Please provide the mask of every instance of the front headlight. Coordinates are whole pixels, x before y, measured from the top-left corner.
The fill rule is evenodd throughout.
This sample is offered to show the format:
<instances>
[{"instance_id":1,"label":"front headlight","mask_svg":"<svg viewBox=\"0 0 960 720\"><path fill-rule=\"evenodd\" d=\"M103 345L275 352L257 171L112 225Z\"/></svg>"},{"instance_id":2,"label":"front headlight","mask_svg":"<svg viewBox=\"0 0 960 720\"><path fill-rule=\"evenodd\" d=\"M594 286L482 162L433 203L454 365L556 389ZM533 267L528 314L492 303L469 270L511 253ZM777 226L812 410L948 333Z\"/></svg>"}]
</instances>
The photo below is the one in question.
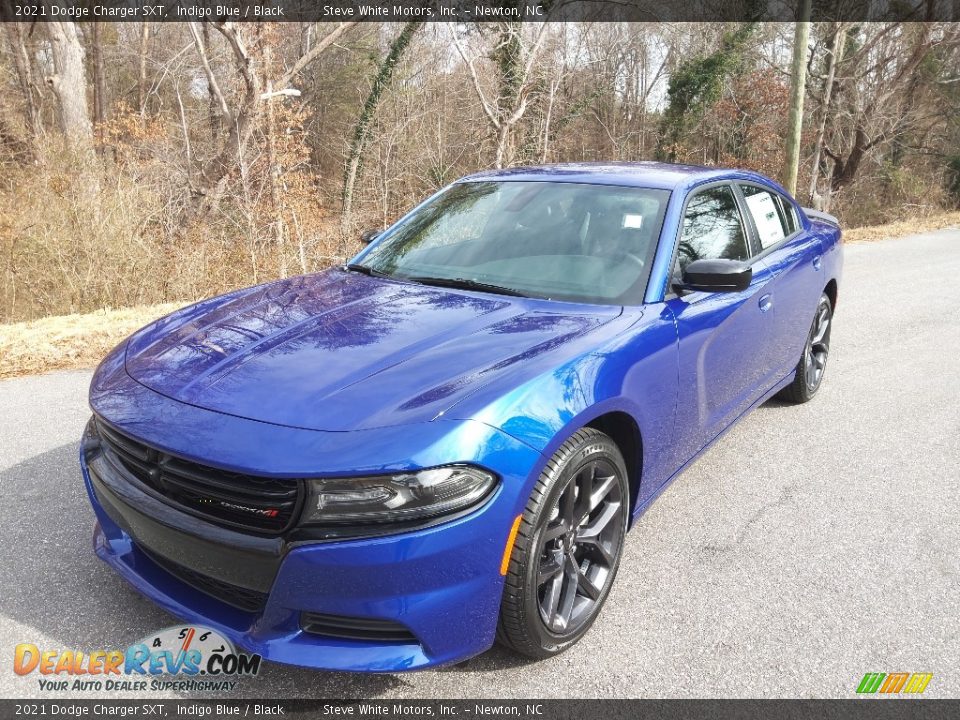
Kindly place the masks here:
<instances>
[{"instance_id":1,"label":"front headlight","mask_svg":"<svg viewBox=\"0 0 960 720\"><path fill-rule=\"evenodd\" d=\"M315 479L307 481L307 499L302 522L313 525L331 525L377 523L399 523L453 513L474 506L486 498L496 484L496 477L487 471L469 465L454 465L412 472L370 477L338 479Z\"/></svg>"}]
</instances>

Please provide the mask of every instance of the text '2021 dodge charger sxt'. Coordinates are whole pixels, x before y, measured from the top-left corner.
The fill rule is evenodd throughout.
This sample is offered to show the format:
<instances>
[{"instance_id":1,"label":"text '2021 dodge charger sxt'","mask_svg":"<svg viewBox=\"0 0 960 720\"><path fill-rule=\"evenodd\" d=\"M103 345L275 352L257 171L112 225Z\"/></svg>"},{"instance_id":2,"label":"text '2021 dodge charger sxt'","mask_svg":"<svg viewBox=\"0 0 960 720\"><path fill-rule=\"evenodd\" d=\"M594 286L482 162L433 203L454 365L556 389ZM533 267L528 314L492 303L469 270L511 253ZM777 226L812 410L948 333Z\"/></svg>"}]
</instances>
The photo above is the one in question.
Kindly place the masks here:
<instances>
[{"instance_id":1,"label":"text '2021 dodge charger sxt'","mask_svg":"<svg viewBox=\"0 0 960 720\"><path fill-rule=\"evenodd\" d=\"M267 660L326 669L390 672L453 663L485 651L497 640L525 656L546 657L563 651L587 633L611 590L629 526L674 478L742 415L775 394L800 403L817 393L825 370L842 260L840 230L832 217L802 209L782 187L755 173L652 163L520 167L471 175L437 192L385 231L364 235L367 247L341 267L232 292L175 312L133 334L102 362L91 383L92 416L81 445L81 467L97 520L94 543L97 554L147 597L185 620L206 625Z\"/></svg>"}]
</instances>

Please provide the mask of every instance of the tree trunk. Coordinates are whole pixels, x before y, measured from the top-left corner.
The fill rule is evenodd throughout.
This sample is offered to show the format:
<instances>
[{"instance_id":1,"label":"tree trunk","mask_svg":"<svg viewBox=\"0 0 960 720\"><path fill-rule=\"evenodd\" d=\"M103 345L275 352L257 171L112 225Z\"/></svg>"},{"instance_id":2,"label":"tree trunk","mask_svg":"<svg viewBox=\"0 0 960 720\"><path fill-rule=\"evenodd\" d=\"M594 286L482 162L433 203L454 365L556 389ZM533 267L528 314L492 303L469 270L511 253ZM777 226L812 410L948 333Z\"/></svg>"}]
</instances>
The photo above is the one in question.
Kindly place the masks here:
<instances>
[{"instance_id":1,"label":"tree trunk","mask_svg":"<svg viewBox=\"0 0 960 720\"><path fill-rule=\"evenodd\" d=\"M911 110L909 101L911 84L919 81L916 75L934 43L930 39L931 29L929 24L918 23L914 26L916 34L912 50L907 54L897 70L882 89L875 91L869 102L861 111L853 126L853 141L845 157L842 149L837 153L824 144L823 150L834 162L830 180L830 190L835 192L852 183L866 154L879 143L890 139L893 134L907 132L909 125L903 116ZM868 135L869 122L879 115L878 107L885 113L892 109L898 119L884 127L872 129L873 139Z\"/></svg>"},{"instance_id":2,"label":"tree trunk","mask_svg":"<svg viewBox=\"0 0 960 720\"><path fill-rule=\"evenodd\" d=\"M95 124L102 124L106 118L106 109L107 105L105 76L102 52L103 32L102 34L103 22L93 22L91 33L91 62L93 69L94 93L94 108L93 119Z\"/></svg>"},{"instance_id":3,"label":"tree trunk","mask_svg":"<svg viewBox=\"0 0 960 720\"><path fill-rule=\"evenodd\" d=\"M341 231L347 232L352 219L352 203L355 184L361 168L362 156L369 138L369 128L383 95L389 86L396 66L409 45L414 35L423 23L419 21L406 23L400 33L392 44L387 55L379 68L354 130L354 134L347 160L342 197Z\"/></svg>"},{"instance_id":4,"label":"tree trunk","mask_svg":"<svg viewBox=\"0 0 960 720\"><path fill-rule=\"evenodd\" d=\"M494 167L498 169L503 168L508 144L510 137L510 132L511 126L504 122L497 128L496 141L496 149Z\"/></svg>"},{"instance_id":5,"label":"tree trunk","mask_svg":"<svg viewBox=\"0 0 960 720\"><path fill-rule=\"evenodd\" d=\"M146 113L146 107L148 91L147 82L147 60L148 46L150 35L150 23L144 21L141 25L139 52L138 85L138 111L142 118Z\"/></svg>"},{"instance_id":6,"label":"tree trunk","mask_svg":"<svg viewBox=\"0 0 960 720\"><path fill-rule=\"evenodd\" d=\"M495 166L501 168L511 159L508 155L512 130L522 120L527 108L529 95L533 89L530 77L534 64L537 60L546 37L547 23L543 23L535 33L532 43L525 45L522 36L523 23L518 21L499 23L496 44L489 56L496 66L497 97L494 103L488 102L473 60L469 58L457 38L456 32L451 32L451 40L469 70L477 96L487 118L496 143Z\"/></svg>"},{"instance_id":7,"label":"tree trunk","mask_svg":"<svg viewBox=\"0 0 960 720\"><path fill-rule=\"evenodd\" d=\"M191 23L190 27L210 85L217 97L217 102L224 116L227 136L217 155L204 164L191 193L188 208L180 226L184 227L201 219L217 206L225 188L231 171L235 169L250 138L265 98L261 96L262 84L256 68L260 64L234 23L224 22L213 25L230 46L236 71L243 84L243 92L236 107L232 110L220 90L206 54L206 43L201 40L195 24ZM340 24L319 41L274 83L279 91L287 89L288 84L350 28L357 23L353 21ZM254 33L262 32L264 25L252 25L249 30Z\"/></svg>"},{"instance_id":8,"label":"tree trunk","mask_svg":"<svg viewBox=\"0 0 960 720\"><path fill-rule=\"evenodd\" d=\"M553 111L556 96L559 84L559 77L550 81L548 98L544 122L544 127L541 142L540 163L546 163L549 155L550 136Z\"/></svg>"},{"instance_id":9,"label":"tree trunk","mask_svg":"<svg viewBox=\"0 0 960 720\"><path fill-rule=\"evenodd\" d=\"M244 102L231 126L227 129L227 139L219 153L204 165L201 171L194 190L191 195L189 219L195 221L202 218L218 205L230 173L235 168L252 132L254 119L258 110L258 105L255 101Z\"/></svg>"},{"instance_id":10,"label":"tree trunk","mask_svg":"<svg viewBox=\"0 0 960 720\"><path fill-rule=\"evenodd\" d=\"M301 24L301 35L300 52L301 56L306 55L312 49L313 33L313 23L307 23Z\"/></svg>"},{"instance_id":11,"label":"tree trunk","mask_svg":"<svg viewBox=\"0 0 960 720\"><path fill-rule=\"evenodd\" d=\"M212 139L217 139L223 131L223 126L226 116L223 112L218 103L216 85L212 82L208 82L208 123ZM209 23L202 23L202 40L204 48L209 47L210 43L209 27Z\"/></svg>"},{"instance_id":12,"label":"tree trunk","mask_svg":"<svg viewBox=\"0 0 960 720\"><path fill-rule=\"evenodd\" d=\"M267 169L269 181L269 191L271 208L274 216L273 221L277 255L279 262L279 273L281 278L286 278L288 274L285 243L285 233L282 203L278 186L278 180L283 171L278 162L275 144L276 133L275 110L275 103L277 99L273 94L275 88L271 76L273 61L271 45L267 43L263 52L265 74L266 78L265 86L267 98L266 103L266 116L267 120L266 131Z\"/></svg>"},{"instance_id":13,"label":"tree trunk","mask_svg":"<svg viewBox=\"0 0 960 720\"><path fill-rule=\"evenodd\" d=\"M34 78L31 59L25 43L23 28L21 24L11 22L4 25L20 88L24 101L24 111L28 127L34 137L40 135L42 128L39 105L39 91Z\"/></svg>"},{"instance_id":14,"label":"tree trunk","mask_svg":"<svg viewBox=\"0 0 960 720\"><path fill-rule=\"evenodd\" d=\"M261 87L259 76L255 69L257 64L239 34L239 29L225 23L215 26L231 46L236 68L244 83L244 92L237 108L231 111L221 91L206 54L206 43L201 41L194 22L190 26L211 89L224 116L224 130L227 136L218 154L204 164L191 194L187 222L194 222L204 217L218 205L231 171L235 167L252 133L254 122L259 110Z\"/></svg>"},{"instance_id":15,"label":"tree trunk","mask_svg":"<svg viewBox=\"0 0 960 720\"><path fill-rule=\"evenodd\" d=\"M835 193L852 182L856 175L860 164L871 145L863 128L858 127L855 131L853 144L846 158L834 157L835 162L831 179L831 191Z\"/></svg>"},{"instance_id":16,"label":"tree trunk","mask_svg":"<svg viewBox=\"0 0 960 720\"><path fill-rule=\"evenodd\" d=\"M84 66L85 56L83 46L79 38L76 25L69 21L51 21L43 24L51 41L51 51L53 62L53 73L46 78L46 82L53 92L57 102L57 114L60 128L68 144L75 148L92 147L92 126L88 112L86 75Z\"/></svg>"},{"instance_id":17,"label":"tree trunk","mask_svg":"<svg viewBox=\"0 0 960 720\"><path fill-rule=\"evenodd\" d=\"M803 0L800 21L795 24L795 36L793 52L791 93L785 153L784 186L792 196L796 193L802 126L806 71L810 25L811 0Z\"/></svg>"},{"instance_id":18,"label":"tree trunk","mask_svg":"<svg viewBox=\"0 0 960 720\"><path fill-rule=\"evenodd\" d=\"M498 87L497 106L498 124L495 135L496 140L495 168L502 168L507 160L512 128L516 109L521 101L521 97L527 78L524 72L523 45L521 39L522 26L519 21L501 23L496 46L490 56L497 68L497 79Z\"/></svg>"},{"instance_id":19,"label":"tree trunk","mask_svg":"<svg viewBox=\"0 0 960 720\"><path fill-rule=\"evenodd\" d=\"M827 121L830 113L833 91L839 59L843 54L846 37L846 32L842 23L837 23L831 46L828 70L814 150L814 156L811 168L811 176L809 190L809 201L818 209L822 209L822 200L818 192L818 186L822 148L825 138Z\"/></svg>"}]
</instances>

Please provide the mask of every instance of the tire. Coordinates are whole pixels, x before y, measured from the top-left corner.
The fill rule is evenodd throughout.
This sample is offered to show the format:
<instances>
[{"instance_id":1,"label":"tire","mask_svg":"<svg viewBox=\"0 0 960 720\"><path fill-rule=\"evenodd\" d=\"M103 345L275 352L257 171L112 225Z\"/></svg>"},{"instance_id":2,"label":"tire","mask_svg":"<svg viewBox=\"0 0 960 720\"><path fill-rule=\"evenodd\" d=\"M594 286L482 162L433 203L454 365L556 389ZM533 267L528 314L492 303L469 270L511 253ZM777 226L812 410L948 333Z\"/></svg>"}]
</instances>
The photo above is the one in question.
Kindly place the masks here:
<instances>
[{"instance_id":1,"label":"tire","mask_svg":"<svg viewBox=\"0 0 960 720\"><path fill-rule=\"evenodd\" d=\"M829 350L830 335L832 328L833 310L831 300L824 292L820 297L811 327L808 333L803 352L796 368L794 381L778 394L781 399L794 403L804 403L809 401L815 396L821 385L825 373Z\"/></svg>"},{"instance_id":2,"label":"tire","mask_svg":"<svg viewBox=\"0 0 960 720\"><path fill-rule=\"evenodd\" d=\"M620 450L610 437L593 428L583 428L575 433L558 449L541 474L522 515L507 572L497 631L497 641L518 653L540 659L559 654L574 644L589 630L606 600L618 569L626 530L630 498L626 467Z\"/></svg>"}]
</instances>

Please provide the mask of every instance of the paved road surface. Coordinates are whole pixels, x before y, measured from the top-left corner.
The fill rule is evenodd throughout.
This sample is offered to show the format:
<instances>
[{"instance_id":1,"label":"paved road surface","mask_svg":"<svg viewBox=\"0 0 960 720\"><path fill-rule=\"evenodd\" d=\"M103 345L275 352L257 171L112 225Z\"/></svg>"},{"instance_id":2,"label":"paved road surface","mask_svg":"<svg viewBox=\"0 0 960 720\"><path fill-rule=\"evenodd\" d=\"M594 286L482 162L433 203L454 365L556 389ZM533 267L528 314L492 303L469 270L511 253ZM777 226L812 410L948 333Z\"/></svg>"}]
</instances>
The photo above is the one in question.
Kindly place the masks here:
<instances>
[{"instance_id":1,"label":"paved road surface","mask_svg":"<svg viewBox=\"0 0 960 720\"><path fill-rule=\"evenodd\" d=\"M367 676L320 673L272 665L237 689L241 697L599 697L764 696L849 697L864 672L933 672L927 695L960 697L960 240L960 231L944 231L916 237L849 246L826 382L815 402L799 407L768 403L742 422L665 493L630 533L618 581L598 624L576 648L547 662L525 663L497 649L455 668L407 675ZM91 650L120 647L175 621L138 595L94 557L89 546L93 517L80 483L76 462L77 440L86 419L87 372L64 372L0 382L0 697L40 696L36 676L17 678L11 670L14 644L27 641L51 648Z\"/></svg>"}]
</instances>

